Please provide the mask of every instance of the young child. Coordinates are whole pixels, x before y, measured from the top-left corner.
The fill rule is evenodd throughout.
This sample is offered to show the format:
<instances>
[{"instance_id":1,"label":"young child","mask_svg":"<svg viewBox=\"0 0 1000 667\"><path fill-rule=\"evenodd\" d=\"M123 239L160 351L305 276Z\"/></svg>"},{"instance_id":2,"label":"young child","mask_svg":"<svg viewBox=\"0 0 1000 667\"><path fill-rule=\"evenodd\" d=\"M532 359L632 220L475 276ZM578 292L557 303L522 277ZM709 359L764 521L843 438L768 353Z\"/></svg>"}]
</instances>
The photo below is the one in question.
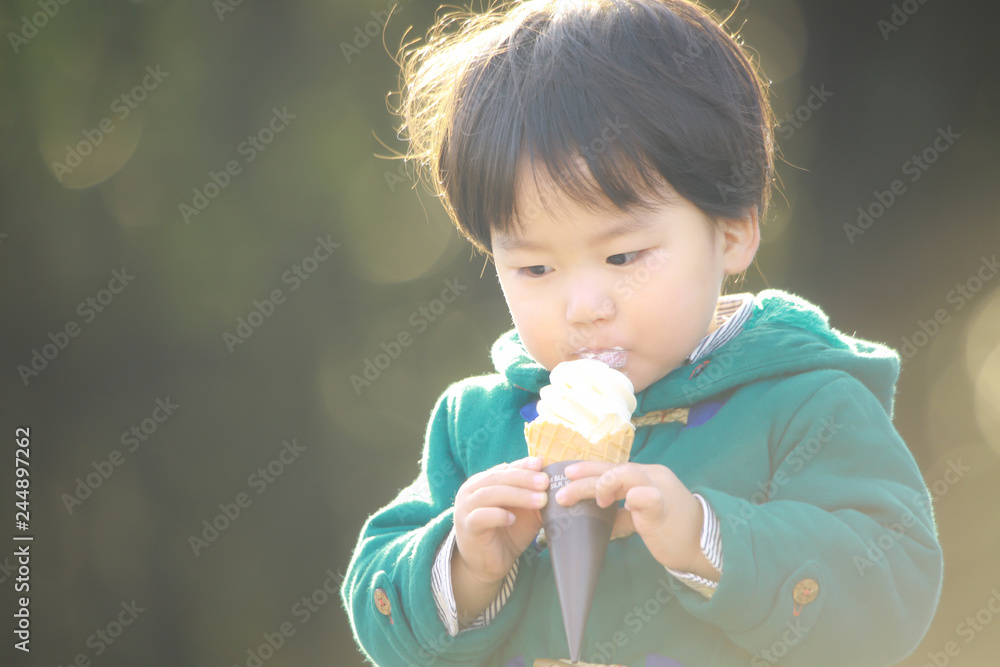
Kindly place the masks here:
<instances>
[{"instance_id":1,"label":"young child","mask_svg":"<svg viewBox=\"0 0 1000 667\"><path fill-rule=\"evenodd\" d=\"M630 463L575 463L556 501L565 506L592 497L602 506L621 502L584 639L583 662L635 666L890 665L915 649L932 619L941 586L942 560L926 488L914 460L890 421L899 359L890 349L834 331L819 308L781 291L721 296L724 280L747 270L757 249L772 176L772 114L754 64L709 13L685 0L531 0L462 19L444 18L405 62L402 112L412 154L462 233L493 261L516 328L496 341L491 354L498 373L457 382L439 399L428 425L420 477L365 524L344 584L342 597L363 652L378 665L475 665L532 667L569 656L548 550L537 537L548 482L540 460L527 457L523 427L555 364L594 357L627 374L636 391L638 423Z\"/></svg>"}]
</instances>

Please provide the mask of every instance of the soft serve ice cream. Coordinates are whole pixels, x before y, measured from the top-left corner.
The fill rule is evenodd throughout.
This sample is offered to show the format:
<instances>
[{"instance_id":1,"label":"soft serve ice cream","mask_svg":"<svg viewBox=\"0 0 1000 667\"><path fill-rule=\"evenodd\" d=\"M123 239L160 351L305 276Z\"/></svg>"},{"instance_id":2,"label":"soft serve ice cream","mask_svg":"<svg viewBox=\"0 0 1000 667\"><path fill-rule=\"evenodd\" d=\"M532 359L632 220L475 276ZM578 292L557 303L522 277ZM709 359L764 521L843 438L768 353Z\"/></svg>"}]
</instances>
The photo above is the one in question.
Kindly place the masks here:
<instances>
[{"instance_id":1,"label":"soft serve ice cream","mask_svg":"<svg viewBox=\"0 0 1000 667\"><path fill-rule=\"evenodd\" d=\"M627 462L634 434L630 416L637 406L632 384L624 374L595 359L580 359L558 364L550 373L550 384L542 388L537 408L538 418L526 425L525 432L530 454L544 457L546 465L555 461L578 460L594 460L614 462Z\"/></svg>"},{"instance_id":2,"label":"soft serve ice cream","mask_svg":"<svg viewBox=\"0 0 1000 667\"><path fill-rule=\"evenodd\" d=\"M580 359L558 364L550 373L550 385L541 388L537 411L540 419L570 427L592 442L596 442L622 428L632 428L630 420L636 404L632 383L624 374L595 359Z\"/></svg>"}]
</instances>

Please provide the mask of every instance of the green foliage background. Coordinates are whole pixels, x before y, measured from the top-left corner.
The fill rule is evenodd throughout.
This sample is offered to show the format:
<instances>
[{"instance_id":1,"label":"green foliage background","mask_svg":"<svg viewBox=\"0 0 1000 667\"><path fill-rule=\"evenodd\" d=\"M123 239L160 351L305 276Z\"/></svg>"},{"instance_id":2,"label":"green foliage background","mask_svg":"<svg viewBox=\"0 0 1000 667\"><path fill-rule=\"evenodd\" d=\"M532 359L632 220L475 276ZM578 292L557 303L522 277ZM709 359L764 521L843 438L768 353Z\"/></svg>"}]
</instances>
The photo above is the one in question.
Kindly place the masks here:
<instances>
[{"instance_id":1,"label":"green foliage background","mask_svg":"<svg viewBox=\"0 0 1000 667\"><path fill-rule=\"evenodd\" d=\"M97 665L247 665L247 651L288 620L297 630L266 665L362 665L338 600L332 596L303 623L294 606L345 568L362 521L416 475L424 425L435 398L452 381L489 370L488 345L511 324L491 270L450 227L436 201L412 188L396 163L376 157L402 148L386 99L398 79L392 56L408 25L420 36L432 21L437 3L413 0L398 5L383 37L363 38L366 25L381 28L386 2L245 1L220 14L218 2L75 0L64 5L26 43L13 39L41 9L37 1L3 0L0 8L0 319L0 484L4 540L13 533L14 428L31 426L32 653L12 650L13 579L2 572L2 665L68 665L82 652ZM988 281L958 309L948 295L1000 249L1000 123L996 4L966 0L901 3L917 11L884 37L878 25L894 13L890 2L748 1L731 17L770 75L778 117L803 112L814 85L834 95L798 126L787 119L777 134L784 160L758 263L740 289L784 288L823 305L838 328L900 347L943 309L948 318L904 366L895 419L931 484L942 479L952 461L971 469L936 498L948 569L940 612L924 645L906 664L919 666L952 640L961 648L952 665L990 665L1000 651L1000 622L986 627L966 644L955 626L984 607L1000 580L997 453L1000 448L1000 280ZM905 179L906 192L852 244L843 228L896 179ZM218 538L196 555L188 540L243 491L252 501ZM949 126L962 137L915 181L909 181L901 166ZM287 297L247 340L230 350L223 337L277 288ZM242 169L188 224L178 209L232 160ZM414 340L370 385L356 390L350 379L404 331ZM90 636L134 599L146 611L98 656ZM61 182L52 166L108 117L115 127ZM86 500L67 509L66 496L117 449L125 460ZM168 398L180 406L132 453L120 438ZM285 108L294 118L250 163L238 147ZM306 449L258 494L249 477L277 457L286 438ZM71 321L81 329L35 377L18 371ZM341 245L294 290L282 277L314 251L319 237ZM123 269L136 278L88 322L80 307ZM147 66L169 73L122 119L113 102L142 82ZM446 287L446 279L468 287L433 320L420 314ZM735 3L715 0L711 5L725 16Z\"/></svg>"}]
</instances>

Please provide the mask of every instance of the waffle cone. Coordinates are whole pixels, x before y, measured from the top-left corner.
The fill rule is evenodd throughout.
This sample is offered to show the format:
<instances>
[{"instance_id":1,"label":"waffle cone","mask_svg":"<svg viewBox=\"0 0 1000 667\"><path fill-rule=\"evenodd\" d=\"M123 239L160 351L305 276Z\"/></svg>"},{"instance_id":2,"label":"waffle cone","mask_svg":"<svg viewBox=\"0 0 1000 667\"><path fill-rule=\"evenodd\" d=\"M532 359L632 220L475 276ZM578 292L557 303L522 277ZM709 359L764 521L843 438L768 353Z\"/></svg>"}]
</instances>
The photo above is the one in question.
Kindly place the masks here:
<instances>
[{"instance_id":1,"label":"waffle cone","mask_svg":"<svg viewBox=\"0 0 1000 667\"><path fill-rule=\"evenodd\" d=\"M627 426L611 433L596 443L591 442L581 434L568 426L537 419L525 425L525 436L530 456L541 456L544 460L543 467L559 461L580 460L600 461L614 463L623 463L628 461L634 436L634 430Z\"/></svg>"}]
</instances>

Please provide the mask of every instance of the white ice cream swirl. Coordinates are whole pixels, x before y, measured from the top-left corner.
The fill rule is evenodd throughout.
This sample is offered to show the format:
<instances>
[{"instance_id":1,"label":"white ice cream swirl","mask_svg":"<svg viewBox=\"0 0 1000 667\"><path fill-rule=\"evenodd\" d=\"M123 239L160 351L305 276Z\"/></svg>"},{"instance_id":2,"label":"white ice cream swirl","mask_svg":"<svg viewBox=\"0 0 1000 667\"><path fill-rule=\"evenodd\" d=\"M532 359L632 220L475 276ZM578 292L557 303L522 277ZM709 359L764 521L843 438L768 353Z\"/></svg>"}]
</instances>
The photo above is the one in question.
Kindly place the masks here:
<instances>
[{"instance_id":1,"label":"white ice cream swirl","mask_svg":"<svg viewBox=\"0 0 1000 667\"><path fill-rule=\"evenodd\" d=\"M636 407L633 385L624 374L595 359L579 359L558 364L550 373L550 385L541 388L537 411L540 419L569 426L594 443L611 433L624 427L631 427L631 416Z\"/></svg>"}]
</instances>

